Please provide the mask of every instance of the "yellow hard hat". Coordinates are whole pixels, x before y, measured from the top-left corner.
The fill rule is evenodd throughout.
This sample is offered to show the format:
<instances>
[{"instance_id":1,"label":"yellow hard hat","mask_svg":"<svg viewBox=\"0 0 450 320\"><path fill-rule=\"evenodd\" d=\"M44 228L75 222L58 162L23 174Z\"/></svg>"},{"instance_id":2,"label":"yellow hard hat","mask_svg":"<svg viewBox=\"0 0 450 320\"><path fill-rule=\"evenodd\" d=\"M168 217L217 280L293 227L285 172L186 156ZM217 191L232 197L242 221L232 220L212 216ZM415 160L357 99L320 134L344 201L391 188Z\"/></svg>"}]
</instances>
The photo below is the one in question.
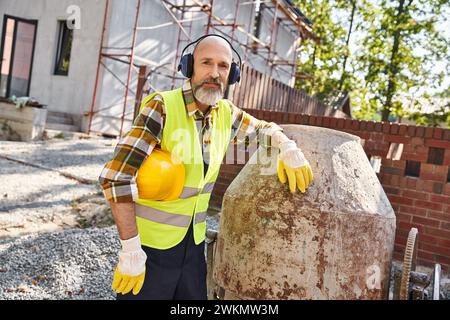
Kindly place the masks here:
<instances>
[{"instance_id":1,"label":"yellow hard hat","mask_svg":"<svg viewBox=\"0 0 450 320\"><path fill-rule=\"evenodd\" d=\"M151 153L144 161L138 171L136 179L139 196L140 199L167 201L178 199L183 189L185 178L185 169L182 162L172 158L171 153L155 148Z\"/></svg>"}]
</instances>

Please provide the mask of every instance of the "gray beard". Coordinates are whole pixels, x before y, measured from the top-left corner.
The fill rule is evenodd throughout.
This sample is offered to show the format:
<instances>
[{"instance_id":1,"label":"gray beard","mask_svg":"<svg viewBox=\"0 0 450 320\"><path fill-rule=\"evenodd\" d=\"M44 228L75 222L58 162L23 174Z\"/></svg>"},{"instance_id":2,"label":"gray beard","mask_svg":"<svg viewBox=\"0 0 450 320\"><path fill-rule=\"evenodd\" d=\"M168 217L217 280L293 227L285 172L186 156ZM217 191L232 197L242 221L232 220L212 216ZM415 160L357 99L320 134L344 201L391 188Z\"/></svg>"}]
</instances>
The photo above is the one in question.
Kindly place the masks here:
<instances>
[{"instance_id":1,"label":"gray beard","mask_svg":"<svg viewBox=\"0 0 450 320\"><path fill-rule=\"evenodd\" d=\"M215 105L223 96L222 90L218 89L219 90L210 89L206 89L202 87L200 87L195 90L194 91L194 97L201 103L207 105Z\"/></svg>"}]
</instances>

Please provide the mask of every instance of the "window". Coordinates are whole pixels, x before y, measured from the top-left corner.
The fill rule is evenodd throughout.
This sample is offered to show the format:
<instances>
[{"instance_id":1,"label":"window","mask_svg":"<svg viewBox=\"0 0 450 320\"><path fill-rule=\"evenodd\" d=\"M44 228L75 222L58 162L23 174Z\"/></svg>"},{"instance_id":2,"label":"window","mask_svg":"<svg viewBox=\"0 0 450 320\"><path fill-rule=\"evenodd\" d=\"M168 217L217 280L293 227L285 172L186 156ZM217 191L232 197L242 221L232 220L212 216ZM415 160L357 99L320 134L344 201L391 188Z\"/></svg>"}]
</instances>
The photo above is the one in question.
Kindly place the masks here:
<instances>
[{"instance_id":1,"label":"window","mask_svg":"<svg viewBox=\"0 0 450 320\"><path fill-rule=\"evenodd\" d=\"M420 167L421 163L417 161L407 160L406 162L405 175L415 177L419 177L420 173Z\"/></svg>"},{"instance_id":2,"label":"window","mask_svg":"<svg viewBox=\"0 0 450 320\"><path fill-rule=\"evenodd\" d=\"M18 97L30 95L29 94L35 43L37 26L37 21L6 15L4 15L3 28L0 44L0 97L9 97L14 95Z\"/></svg>"},{"instance_id":3,"label":"window","mask_svg":"<svg viewBox=\"0 0 450 320\"><path fill-rule=\"evenodd\" d=\"M427 163L439 165L442 165L443 163L445 150L444 148L440 148L430 147L429 150Z\"/></svg>"},{"instance_id":4,"label":"window","mask_svg":"<svg viewBox=\"0 0 450 320\"><path fill-rule=\"evenodd\" d=\"M450 165L448 168L447 183L450 183Z\"/></svg>"},{"instance_id":5,"label":"window","mask_svg":"<svg viewBox=\"0 0 450 320\"><path fill-rule=\"evenodd\" d=\"M59 75L68 75L70 60L70 55L72 43L73 35L73 30L67 27L67 21L58 21L58 37L56 57L55 67L54 74Z\"/></svg>"}]
</instances>

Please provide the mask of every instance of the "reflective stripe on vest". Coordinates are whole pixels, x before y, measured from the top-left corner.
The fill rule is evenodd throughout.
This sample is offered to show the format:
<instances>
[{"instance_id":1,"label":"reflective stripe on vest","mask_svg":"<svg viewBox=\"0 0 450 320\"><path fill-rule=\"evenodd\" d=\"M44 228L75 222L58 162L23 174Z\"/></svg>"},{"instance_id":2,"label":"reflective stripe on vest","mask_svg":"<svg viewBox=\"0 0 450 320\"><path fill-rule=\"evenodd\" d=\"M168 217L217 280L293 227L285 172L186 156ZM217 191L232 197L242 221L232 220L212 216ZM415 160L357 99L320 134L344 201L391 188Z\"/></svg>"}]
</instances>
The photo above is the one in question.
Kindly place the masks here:
<instances>
[{"instance_id":1,"label":"reflective stripe on vest","mask_svg":"<svg viewBox=\"0 0 450 320\"><path fill-rule=\"evenodd\" d=\"M188 227L190 223L191 216L185 215L175 214L159 210L146 206L136 204L135 207L136 216L148 220L155 222L171 225L179 227ZM195 214L194 224L205 222L207 213L205 212L199 212Z\"/></svg>"},{"instance_id":2,"label":"reflective stripe on vest","mask_svg":"<svg viewBox=\"0 0 450 320\"><path fill-rule=\"evenodd\" d=\"M211 193L215 184L215 182L208 182L210 183L206 183L201 193L203 194L207 193Z\"/></svg>"},{"instance_id":3,"label":"reflective stripe on vest","mask_svg":"<svg viewBox=\"0 0 450 320\"><path fill-rule=\"evenodd\" d=\"M146 206L136 204L135 207L136 216L149 220L160 223L181 227L188 227L190 223L191 216L186 215L174 214L159 210Z\"/></svg>"},{"instance_id":4,"label":"reflective stripe on vest","mask_svg":"<svg viewBox=\"0 0 450 320\"><path fill-rule=\"evenodd\" d=\"M199 192L199 188L185 187L187 186L185 186L182 191L182 192L179 197L181 199L190 198L188 197L196 196Z\"/></svg>"},{"instance_id":5,"label":"reflective stripe on vest","mask_svg":"<svg viewBox=\"0 0 450 320\"><path fill-rule=\"evenodd\" d=\"M206 214L208 213L204 212L198 212L200 213L196 213L194 220L194 224L196 224L204 222L206 219Z\"/></svg>"}]
</instances>

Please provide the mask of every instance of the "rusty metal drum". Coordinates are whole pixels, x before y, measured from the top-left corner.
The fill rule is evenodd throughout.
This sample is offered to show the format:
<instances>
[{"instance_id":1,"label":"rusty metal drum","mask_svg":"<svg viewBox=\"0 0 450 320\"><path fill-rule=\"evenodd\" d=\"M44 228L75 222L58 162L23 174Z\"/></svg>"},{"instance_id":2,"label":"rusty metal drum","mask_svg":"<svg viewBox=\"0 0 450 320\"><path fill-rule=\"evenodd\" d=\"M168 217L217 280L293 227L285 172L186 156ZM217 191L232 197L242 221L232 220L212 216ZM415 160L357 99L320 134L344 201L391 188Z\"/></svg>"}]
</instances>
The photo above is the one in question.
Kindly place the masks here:
<instances>
[{"instance_id":1,"label":"rusty metal drum","mask_svg":"<svg viewBox=\"0 0 450 320\"><path fill-rule=\"evenodd\" d=\"M260 147L228 188L224 196L213 266L213 280L228 292L228 296L243 299L387 299L390 269L394 243L396 220L393 209L362 147L360 137L330 129L298 125L283 125L284 132L291 139L295 140L310 163L315 179L306 192L291 194L287 185L281 185L276 174L276 157L279 149L273 148L270 155Z\"/></svg>"}]
</instances>

